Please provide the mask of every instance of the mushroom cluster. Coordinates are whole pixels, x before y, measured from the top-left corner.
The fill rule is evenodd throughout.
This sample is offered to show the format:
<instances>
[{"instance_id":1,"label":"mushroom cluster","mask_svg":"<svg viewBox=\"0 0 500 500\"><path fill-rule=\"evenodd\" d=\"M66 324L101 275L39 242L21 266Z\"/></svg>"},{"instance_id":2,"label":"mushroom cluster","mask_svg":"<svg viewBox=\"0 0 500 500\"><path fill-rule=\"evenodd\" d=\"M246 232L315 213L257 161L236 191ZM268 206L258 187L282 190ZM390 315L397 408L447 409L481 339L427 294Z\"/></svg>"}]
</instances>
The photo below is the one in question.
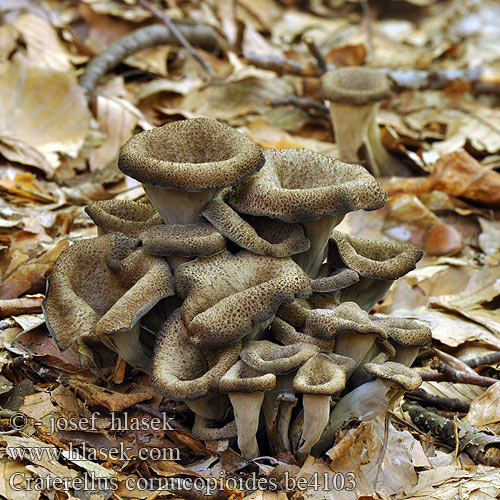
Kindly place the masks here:
<instances>
[{"instance_id":1,"label":"mushroom cluster","mask_svg":"<svg viewBox=\"0 0 500 500\"><path fill-rule=\"evenodd\" d=\"M336 432L351 419L369 420L387 409L397 395L417 387L421 380L409 368L421 348L430 342L430 329L410 320L369 315L370 308L386 294L392 282L413 269L423 253L413 245L356 238L334 230L347 213L356 210L375 210L383 206L387 196L367 169L303 149L262 149L235 129L209 118L196 118L169 124L134 135L122 148L118 168L142 183L148 198L142 201L98 201L85 209L99 228L99 236L74 243L55 261L43 308L48 328L62 350L82 339L99 340L131 365L150 374L154 390L170 399L184 401L195 414L193 432L200 439L236 439L241 454L249 460L263 453L295 453L300 461L312 453L318 455L331 446Z\"/></svg>"}]
</instances>

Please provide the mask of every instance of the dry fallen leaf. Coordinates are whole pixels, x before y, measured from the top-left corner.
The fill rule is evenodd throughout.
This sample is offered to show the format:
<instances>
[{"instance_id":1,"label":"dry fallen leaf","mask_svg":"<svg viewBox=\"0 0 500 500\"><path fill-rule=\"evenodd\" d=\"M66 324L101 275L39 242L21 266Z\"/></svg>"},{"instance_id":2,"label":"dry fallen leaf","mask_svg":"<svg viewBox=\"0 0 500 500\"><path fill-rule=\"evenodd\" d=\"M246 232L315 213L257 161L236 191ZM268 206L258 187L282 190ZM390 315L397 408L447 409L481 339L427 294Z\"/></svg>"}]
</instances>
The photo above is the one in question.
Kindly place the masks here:
<instances>
[{"instance_id":1,"label":"dry fallen leaf","mask_svg":"<svg viewBox=\"0 0 500 500\"><path fill-rule=\"evenodd\" d=\"M81 89L76 83L74 77L68 72L61 72L49 69L30 66L25 60L10 62L0 66L0 93L3 97L3 105L0 109L0 153L7 158L34 166L43 170L49 175L53 175L53 168L59 164L57 153L62 153L75 157L82 146L88 130L90 116L85 98ZM18 148L21 154L12 153L12 147Z\"/></svg>"}]
</instances>

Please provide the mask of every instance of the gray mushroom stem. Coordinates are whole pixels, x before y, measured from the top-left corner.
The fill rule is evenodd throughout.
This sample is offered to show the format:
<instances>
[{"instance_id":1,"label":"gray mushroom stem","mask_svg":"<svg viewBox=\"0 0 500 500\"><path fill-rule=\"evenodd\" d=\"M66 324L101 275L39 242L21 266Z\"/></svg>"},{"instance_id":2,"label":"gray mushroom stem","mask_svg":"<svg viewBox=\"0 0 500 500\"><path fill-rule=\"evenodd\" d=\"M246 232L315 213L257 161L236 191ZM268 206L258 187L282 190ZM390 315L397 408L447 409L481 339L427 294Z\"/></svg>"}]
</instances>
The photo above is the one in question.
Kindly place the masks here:
<instances>
[{"instance_id":1,"label":"gray mushroom stem","mask_svg":"<svg viewBox=\"0 0 500 500\"><path fill-rule=\"evenodd\" d=\"M352 358L355 363L353 369L357 366L359 366L364 357L374 344L377 338L377 334L361 334L353 332L344 332L336 341L333 353Z\"/></svg>"},{"instance_id":2,"label":"gray mushroom stem","mask_svg":"<svg viewBox=\"0 0 500 500\"><path fill-rule=\"evenodd\" d=\"M366 161L370 166L372 173L377 177L394 175L398 173L406 173L407 168L387 152L381 141L379 128L376 119L380 105L377 101L360 106L330 102L330 114L335 134L335 140L338 145L341 158L350 161Z\"/></svg>"},{"instance_id":3,"label":"gray mushroom stem","mask_svg":"<svg viewBox=\"0 0 500 500\"><path fill-rule=\"evenodd\" d=\"M200 214L209 201L211 201L222 189L209 189L197 192L192 192L184 190L165 188L150 184L142 183L143 187L149 199L154 207L161 215L166 224L189 224L201 222Z\"/></svg>"},{"instance_id":4,"label":"gray mushroom stem","mask_svg":"<svg viewBox=\"0 0 500 500\"><path fill-rule=\"evenodd\" d=\"M317 277L321 266L327 256L329 239L333 230L343 219L345 215L324 215L321 219L311 222L302 222L301 224L304 229L304 233L306 237L311 243L309 250L295 256L293 258L312 279Z\"/></svg>"},{"instance_id":5,"label":"gray mushroom stem","mask_svg":"<svg viewBox=\"0 0 500 500\"><path fill-rule=\"evenodd\" d=\"M319 440L329 420L330 414L330 403L331 397L327 395L307 394L303 394L303 401L304 410L303 421L303 429L297 452L298 459L302 461L306 459L313 447Z\"/></svg>"},{"instance_id":6,"label":"gray mushroom stem","mask_svg":"<svg viewBox=\"0 0 500 500\"><path fill-rule=\"evenodd\" d=\"M264 397L264 392L242 393L235 392L229 393L229 397L234 410L234 414L238 433L238 446L243 456L248 459L256 458L259 454L259 449L256 434L258 430L260 411Z\"/></svg>"},{"instance_id":7,"label":"gray mushroom stem","mask_svg":"<svg viewBox=\"0 0 500 500\"><path fill-rule=\"evenodd\" d=\"M283 375L277 376L277 380L276 387L265 394L262 410L263 412L267 435L272 453L275 455L282 453L291 453L291 448L288 434L293 409L296 405L298 401L292 386L292 382L295 375L296 371Z\"/></svg>"},{"instance_id":8,"label":"gray mushroom stem","mask_svg":"<svg viewBox=\"0 0 500 500\"><path fill-rule=\"evenodd\" d=\"M227 397L226 397L219 393L211 392L199 399L190 401L188 399L185 403L195 414L207 420L212 420L219 421L223 419L228 408Z\"/></svg>"},{"instance_id":9,"label":"gray mushroom stem","mask_svg":"<svg viewBox=\"0 0 500 500\"><path fill-rule=\"evenodd\" d=\"M341 303L351 301L357 303L360 307L366 311L370 311L376 304L386 296L394 281L394 280L375 279L366 277L360 277L360 280L356 283L339 291L339 300Z\"/></svg>"}]
</instances>

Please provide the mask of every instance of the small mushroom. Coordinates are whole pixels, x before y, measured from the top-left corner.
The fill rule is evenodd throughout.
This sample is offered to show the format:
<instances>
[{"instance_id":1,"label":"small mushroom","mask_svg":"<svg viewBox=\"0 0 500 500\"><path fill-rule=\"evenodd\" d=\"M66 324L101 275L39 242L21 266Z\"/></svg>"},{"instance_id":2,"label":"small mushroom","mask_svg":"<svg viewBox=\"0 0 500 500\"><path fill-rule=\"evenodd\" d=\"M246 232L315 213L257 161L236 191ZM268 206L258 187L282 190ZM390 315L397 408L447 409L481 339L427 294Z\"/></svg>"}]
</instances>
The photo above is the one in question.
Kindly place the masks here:
<instances>
[{"instance_id":1,"label":"small mushroom","mask_svg":"<svg viewBox=\"0 0 500 500\"><path fill-rule=\"evenodd\" d=\"M175 286L178 294L184 301L181 309L183 319L189 331L191 342L207 349L221 348L253 333L257 334L269 325L280 305L290 303L297 297L306 297L311 294L310 281L301 268L289 258L278 258L256 255L245 250L233 255L227 250L216 255L184 264L178 268L175 277Z\"/></svg>"},{"instance_id":2,"label":"small mushroom","mask_svg":"<svg viewBox=\"0 0 500 500\"><path fill-rule=\"evenodd\" d=\"M377 378L355 388L340 399L332 411L327 425L319 441L312 451L315 456L319 456L330 447L333 442L336 432L351 420L368 421L387 410L390 405L405 391L411 391L419 387L422 382L420 375L415 371L399 363L388 361L382 364L370 363L363 366L366 371Z\"/></svg>"},{"instance_id":3,"label":"small mushroom","mask_svg":"<svg viewBox=\"0 0 500 500\"><path fill-rule=\"evenodd\" d=\"M214 391L218 389L220 379L237 360L241 349L241 343L237 342L223 349L211 351L204 351L189 342L189 334L182 320L180 309L177 309L169 318L158 333L152 361L151 385L157 392L174 400L191 401L200 399L208 395L210 391ZM209 414L199 411L203 415L206 419Z\"/></svg>"},{"instance_id":4,"label":"small mushroom","mask_svg":"<svg viewBox=\"0 0 500 500\"><path fill-rule=\"evenodd\" d=\"M319 348L314 345L303 343L298 343L291 345L284 345L282 346L266 340L261 341L251 341L244 346L240 354L240 359L253 369L262 373L285 374L297 369L318 352Z\"/></svg>"},{"instance_id":5,"label":"small mushroom","mask_svg":"<svg viewBox=\"0 0 500 500\"><path fill-rule=\"evenodd\" d=\"M372 173L376 176L402 175L409 173L408 168L387 152L381 141L377 118L380 102L390 96L390 88L389 81L386 75L374 69L362 67L342 67L325 72L321 77L319 90L320 96L330 102L330 113L335 135L335 139L339 148L341 159L354 162L367 162Z\"/></svg>"},{"instance_id":6,"label":"small mushroom","mask_svg":"<svg viewBox=\"0 0 500 500\"><path fill-rule=\"evenodd\" d=\"M375 179L362 166L347 164L315 152L303 149L268 149L264 151L265 165L258 173L245 179L227 193L227 202L240 213L257 216L264 216L290 223L300 223L304 229L305 235L311 243L309 250L293 257L311 278L315 278L326 255L328 240L333 229L343 218L346 213L360 209L375 210L383 206L386 199L386 192L382 190Z\"/></svg>"},{"instance_id":7,"label":"small mushroom","mask_svg":"<svg viewBox=\"0 0 500 500\"><path fill-rule=\"evenodd\" d=\"M163 259L145 254L135 248L135 240L120 233L112 233L96 238L81 240L64 251L55 262L48 283L47 297L42 305L48 329L61 349L66 349L75 341L82 337L91 337L103 339L108 335L131 331L151 308L163 298L174 294L173 279L167 263ZM110 259L114 263L110 268L108 255L113 251L121 257L119 261ZM134 345L134 339L138 341L138 330L130 336L130 345Z\"/></svg>"},{"instance_id":8,"label":"small mushroom","mask_svg":"<svg viewBox=\"0 0 500 500\"><path fill-rule=\"evenodd\" d=\"M311 332L305 333L298 331L290 324L276 316L270 326L270 330L273 336L280 342L285 345L292 345L300 343L305 343L320 347L320 352L328 353L332 353L335 343L335 338L327 339L321 338L311 335Z\"/></svg>"},{"instance_id":9,"label":"small mushroom","mask_svg":"<svg viewBox=\"0 0 500 500\"><path fill-rule=\"evenodd\" d=\"M260 412L265 392L274 388L276 384L276 376L273 374L263 374L254 370L240 360L228 370L226 374L222 377L219 383L219 389L223 392L228 393L234 412L235 419L238 432L238 445L244 458L251 459L259 456L259 449L256 436L259 425Z\"/></svg>"},{"instance_id":10,"label":"small mushroom","mask_svg":"<svg viewBox=\"0 0 500 500\"><path fill-rule=\"evenodd\" d=\"M233 128L210 118L195 118L172 123L137 134L128 140L120 151L119 168L126 174L141 182L152 204L161 215L166 224L187 224L200 222L199 216L205 205L225 187L232 186L247 176L258 171L264 165L261 148Z\"/></svg>"},{"instance_id":11,"label":"small mushroom","mask_svg":"<svg viewBox=\"0 0 500 500\"><path fill-rule=\"evenodd\" d=\"M422 250L414 245L388 241L374 241L363 238L354 237L334 230L330 242L328 260L331 265L341 268L346 266L350 269L356 271L361 278L358 282L337 292L338 302L355 301L361 308L369 311L378 301L384 297L394 281L415 268L416 264L421 258L423 254Z\"/></svg>"},{"instance_id":12,"label":"small mushroom","mask_svg":"<svg viewBox=\"0 0 500 500\"><path fill-rule=\"evenodd\" d=\"M201 214L226 237L243 248L260 255L267 255L277 257L285 257L301 253L308 250L311 242L304 236L304 231L300 225L282 222L279 220L266 217L242 216L226 203L223 196L219 195L206 206Z\"/></svg>"},{"instance_id":13,"label":"small mushroom","mask_svg":"<svg viewBox=\"0 0 500 500\"><path fill-rule=\"evenodd\" d=\"M367 313L361 309L355 302L346 302L333 309L318 309L312 310L306 321L304 333L314 336L327 339L336 338L334 352L339 355L348 357L354 360L355 364L353 368L358 365L372 346L377 338L384 339L388 337L383 328L373 323Z\"/></svg>"},{"instance_id":14,"label":"small mushroom","mask_svg":"<svg viewBox=\"0 0 500 500\"><path fill-rule=\"evenodd\" d=\"M98 234L99 236L112 232L120 232L132 237L136 237L143 231L149 228L163 223L161 216L147 200L138 202L130 200L105 200L92 203L85 208L85 211L98 227Z\"/></svg>"},{"instance_id":15,"label":"small mushroom","mask_svg":"<svg viewBox=\"0 0 500 500\"><path fill-rule=\"evenodd\" d=\"M293 387L296 392L303 394L303 405L304 411L302 433L297 451L298 458L302 461L309 455L313 447L318 441L329 420L331 396L341 392L345 388L346 374L353 370L355 363L351 358L337 355L318 354L307 361L298 371L293 381Z\"/></svg>"},{"instance_id":16,"label":"small mushroom","mask_svg":"<svg viewBox=\"0 0 500 500\"><path fill-rule=\"evenodd\" d=\"M426 326L416 321L404 318L384 316L373 316L372 321L376 324L382 326L388 334L389 339L396 349L396 352L393 361L397 362L409 367L415 360L421 348L425 347L431 344L432 340L432 331Z\"/></svg>"}]
</instances>

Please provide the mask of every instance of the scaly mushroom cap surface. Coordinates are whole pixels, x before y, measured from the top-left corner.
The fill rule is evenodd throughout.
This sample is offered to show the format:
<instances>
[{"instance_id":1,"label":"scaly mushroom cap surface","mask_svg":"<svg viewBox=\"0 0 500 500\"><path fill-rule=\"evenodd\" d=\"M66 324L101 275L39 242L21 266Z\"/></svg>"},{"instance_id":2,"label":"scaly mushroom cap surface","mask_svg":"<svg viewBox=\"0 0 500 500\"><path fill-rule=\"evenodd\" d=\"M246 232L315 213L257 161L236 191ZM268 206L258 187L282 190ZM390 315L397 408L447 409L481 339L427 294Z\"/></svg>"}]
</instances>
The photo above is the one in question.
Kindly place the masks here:
<instances>
[{"instance_id":1,"label":"scaly mushroom cap surface","mask_svg":"<svg viewBox=\"0 0 500 500\"><path fill-rule=\"evenodd\" d=\"M211 390L217 390L221 378L228 370L237 361L241 347L239 341L224 349L212 351L204 351L189 342L189 334L182 320L180 309L177 309L165 323L159 332L156 340L152 362L151 386L161 394L175 400L194 400L203 397Z\"/></svg>"},{"instance_id":2,"label":"scaly mushroom cap surface","mask_svg":"<svg viewBox=\"0 0 500 500\"><path fill-rule=\"evenodd\" d=\"M127 200L105 200L95 202L85 207L85 211L96 224L106 232L120 232L132 237L137 237L139 233L149 228L163 223L162 217L154 208L150 203Z\"/></svg>"},{"instance_id":3,"label":"scaly mushroom cap surface","mask_svg":"<svg viewBox=\"0 0 500 500\"><path fill-rule=\"evenodd\" d=\"M401 345L408 347L425 347L431 344L432 338L432 332L430 328L416 321L404 318L390 317L378 317L376 316L371 318L374 323L380 325L387 333L390 339Z\"/></svg>"},{"instance_id":4,"label":"scaly mushroom cap surface","mask_svg":"<svg viewBox=\"0 0 500 500\"><path fill-rule=\"evenodd\" d=\"M298 331L290 324L278 317L275 317L271 325L270 330L273 336L280 342L285 345L290 345L302 343L311 344L315 346L318 346L321 352L330 352L333 350L335 343L335 338L327 339L320 338Z\"/></svg>"},{"instance_id":5,"label":"scaly mushroom cap surface","mask_svg":"<svg viewBox=\"0 0 500 500\"><path fill-rule=\"evenodd\" d=\"M274 388L276 384L276 376L271 373L263 374L260 372L251 368L240 359L236 364L234 364L220 380L219 385L219 390L226 393L237 392L247 393L260 392L265 392Z\"/></svg>"},{"instance_id":6,"label":"scaly mushroom cap surface","mask_svg":"<svg viewBox=\"0 0 500 500\"><path fill-rule=\"evenodd\" d=\"M332 354L327 355L323 354L319 354L309 359L298 371L293 380L293 387L296 392L307 394L324 395L333 395L341 391L345 388L346 378L346 373L352 370L356 363L349 357Z\"/></svg>"},{"instance_id":7,"label":"scaly mushroom cap surface","mask_svg":"<svg viewBox=\"0 0 500 500\"><path fill-rule=\"evenodd\" d=\"M44 301L43 308L48 328L61 349L65 349L80 337L99 336L128 330L161 299L174 294L173 279L169 266L163 259L147 255L140 250L135 250L132 239L120 233L111 233L100 237L79 241L63 252L54 264L48 283L47 297ZM112 270L107 264L109 252L128 248L127 252L119 252L121 260L115 263L116 270Z\"/></svg>"},{"instance_id":8,"label":"scaly mushroom cap surface","mask_svg":"<svg viewBox=\"0 0 500 500\"><path fill-rule=\"evenodd\" d=\"M362 67L341 67L325 72L320 79L319 93L321 98L334 102L359 106L374 102L380 101L390 96L390 85L387 76L374 69Z\"/></svg>"},{"instance_id":9,"label":"scaly mushroom cap surface","mask_svg":"<svg viewBox=\"0 0 500 500\"><path fill-rule=\"evenodd\" d=\"M304 333L322 338L329 339L336 337L345 332L354 332L358 334L371 335L376 335L381 339L387 339L387 334L384 328L370 320L368 313L360 308L355 302L345 302L332 309L316 309L312 310L307 319L305 324Z\"/></svg>"},{"instance_id":10,"label":"scaly mushroom cap surface","mask_svg":"<svg viewBox=\"0 0 500 500\"><path fill-rule=\"evenodd\" d=\"M375 376L380 379L385 380L397 385L405 391L411 391L416 389L422 384L422 377L415 371L402 364L394 362L388 361L382 364L368 363L364 365L364 369L370 374Z\"/></svg>"},{"instance_id":11,"label":"scaly mushroom cap surface","mask_svg":"<svg viewBox=\"0 0 500 500\"><path fill-rule=\"evenodd\" d=\"M224 200L222 196L218 196L207 205L201 214L227 238L236 243L241 247L260 255L268 255L276 257L282 257L294 255L306 251L310 246L310 241L305 237L303 229L300 225L287 223L266 217L258 217L248 216L244 218L229 206Z\"/></svg>"},{"instance_id":12,"label":"scaly mushroom cap surface","mask_svg":"<svg viewBox=\"0 0 500 500\"><path fill-rule=\"evenodd\" d=\"M263 161L260 147L233 128L210 118L196 118L175 122L137 134L128 140L121 150L119 158L119 168L126 174L146 184L195 192L234 185L241 179L259 170Z\"/></svg>"},{"instance_id":13,"label":"scaly mushroom cap surface","mask_svg":"<svg viewBox=\"0 0 500 500\"><path fill-rule=\"evenodd\" d=\"M238 211L246 214L276 218L286 222L312 222L326 215L342 215L359 209L374 210L381 208L385 203L387 194L368 171L359 165L348 164L312 151L303 149L268 149L264 151L265 165L258 173L245 179L232 189L227 196L228 203Z\"/></svg>"},{"instance_id":14,"label":"scaly mushroom cap surface","mask_svg":"<svg viewBox=\"0 0 500 500\"><path fill-rule=\"evenodd\" d=\"M374 241L363 238L354 237L334 230L331 237L328 260L332 263L341 259L342 263L363 277L385 280L394 280L399 278L415 268L416 264L422 257L423 251L415 245L389 241Z\"/></svg>"},{"instance_id":15,"label":"scaly mushroom cap surface","mask_svg":"<svg viewBox=\"0 0 500 500\"><path fill-rule=\"evenodd\" d=\"M186 257L203 256L210 256L218 253L222 251L226 248L226 241L223 235L218 232L211 224L205 223L197 224L163 224L152 227L144 231L139 234L139 239L142 243L144 252L151 255L166 256L182 256Z\"/></svg>"},{"instance_id":16,"label":"scaly mushroom cap surface","mask_svg":"<svg viewBox=\"0 0 500 500\"><path fill-rule=\"evenodd\" d=\"M175 276L175 285L178 295L185 300L182 306L182 317L189 331L191 342L208 349L220 348L239 340L251 331L255 326L272 318L281 304L291 303L295 297L307 297L312 293L309 279L302 269L289 258L277 258L257 255L244 250L233 256L228 250L211 257L203 258L179 266Z\"/></svg>"},{"instance_id":17,"label":"scaly mushroom cap surface","mask_svg":"<svg viewBox=\"0 0 500 500\"><path fill-rule=\"evenodd\" d=\"M253 369L262 373L284 374L295 370L302 365L319 351L319 347L310 344L302 343L298 343L291 345L279 345L264 339L263 341L251 341L244 346L240 354L241 360Z\"/></svg>"}]
</instances>

